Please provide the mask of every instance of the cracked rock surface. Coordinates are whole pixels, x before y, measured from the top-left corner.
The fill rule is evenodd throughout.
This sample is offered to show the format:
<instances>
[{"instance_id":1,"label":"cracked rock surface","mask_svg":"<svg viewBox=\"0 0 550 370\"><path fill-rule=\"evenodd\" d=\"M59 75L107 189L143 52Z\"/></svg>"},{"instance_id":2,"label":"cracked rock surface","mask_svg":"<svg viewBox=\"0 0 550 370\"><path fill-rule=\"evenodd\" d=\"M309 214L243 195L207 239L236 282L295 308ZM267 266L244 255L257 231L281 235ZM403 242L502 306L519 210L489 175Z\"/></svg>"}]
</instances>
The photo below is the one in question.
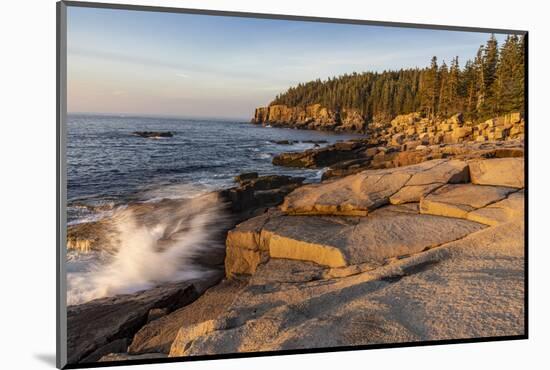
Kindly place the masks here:
<instances>
[{"instance_id":1,"label":"cracked rock surface","mask_svg":"<svg viewBox=\"0 0 550 370\"><path fill-rule=\"evenodd\" d=\"M516 173L500 172L502 158L479 160L440 159L398 168L365 171L339 179L300 187L287 196L282 206L238 225L227 237L226 276L231 280L246 284L232 302L215 318L181 326L170 347L169 356L180 356L309 348L512 335L524 334L524 191Z\"/></svg>"}]
</instances>

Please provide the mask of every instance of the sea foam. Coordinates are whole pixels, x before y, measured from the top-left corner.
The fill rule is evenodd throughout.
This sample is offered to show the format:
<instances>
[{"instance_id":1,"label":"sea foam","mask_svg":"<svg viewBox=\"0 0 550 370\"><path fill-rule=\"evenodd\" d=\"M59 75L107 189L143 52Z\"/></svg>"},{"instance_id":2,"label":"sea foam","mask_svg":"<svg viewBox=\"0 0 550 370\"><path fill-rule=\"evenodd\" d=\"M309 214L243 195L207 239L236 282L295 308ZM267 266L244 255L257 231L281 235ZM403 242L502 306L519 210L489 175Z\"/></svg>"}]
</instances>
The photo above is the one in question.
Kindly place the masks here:
<instances>
[{"instance_id":1,"label":"sea foam","mask_svg":"<svg viewBox=\"0 0 550 370\"><path fill-rule=\"evenodd\" d=\"M216 237L226 225L227 219L223 209L223 205L216 194L212 193L181 202L158 206L151 212L141 213L131 206L116 212L111 219L116 231L116 236L113 241L114 245L110 252L95 252L91 255L69 255L67 261L67 305L78 304L98 298L120 294L125 294L151 288L161 283L203 278L214 271L198 265L194 258L211 253L218 248L223 248L223 244Z\"/></svg>"}]
</instances>

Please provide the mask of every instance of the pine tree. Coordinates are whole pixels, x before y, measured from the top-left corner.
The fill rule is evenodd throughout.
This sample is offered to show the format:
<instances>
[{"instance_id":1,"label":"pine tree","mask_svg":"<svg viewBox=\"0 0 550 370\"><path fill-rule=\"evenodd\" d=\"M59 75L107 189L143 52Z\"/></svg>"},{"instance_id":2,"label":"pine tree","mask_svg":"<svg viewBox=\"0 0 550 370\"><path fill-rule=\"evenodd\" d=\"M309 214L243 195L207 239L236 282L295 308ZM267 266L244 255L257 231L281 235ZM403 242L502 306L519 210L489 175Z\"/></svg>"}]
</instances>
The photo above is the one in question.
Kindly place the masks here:
<instances>
[{"instance_id":1,"label":"pine tree","mask_svg":"<svg viewBox=\"0 0 550 370\"><path fill-rule=\"evenodd\" d=\"M421 108L429 118L435 116L438 101L439 87L437 57L433 56L431 61L431 65L423 75L420 91L421 91Z\"/></svg>"},{"instance_id":2,"label":"pine tree","mask_svg":"<svg viewBox=\"0 0 550 370\"><path fill-rule=\"evenodd\" d=\"M449 112L454 112L462 110L462 102L461 93L463 93L463 89L461 92L459 81L460 81L460 70L458 56L457 56L452 60L447 83L447 92L448 96L449 104L448 108Z\"/></svg>"},{"instance_id":3,"label":"pine tree","mask_svg":"<svg viewBox=\"0 0 550 370\"><path fill-rule=\"evenodd\" d=\"M485 96L483 104L480 107L480 112L482 116L489 116L495 113L496 100L493 95L496 76L497 67L499 59L498 44L495 36L492 34L485 47L483 57L483 80Z\"/></svg>"},{"instance_id":4,"label":"pine tree","mask_svg":"<svg viewBox=\"0 0 550 370\"><path fill-rule=\"evenodd\" d=\"M449 94L448 85L448 79L449 75L448 68L444 60L438 72L439 88L439 93L437 114L443 116L447 116L448 114L451 102Z\"/></svg>"},{"instance_id":5,"label":"pine tree","mask_svg":"<svg viewBox=\"0 0 550 370\"><path fill-rule=\"evenodd\" d=\"M497 114L507 111L514 108L514 92L515 88L514 83L516 77L517 65L519 61L517 53L517 45L518 41L517 36L513 35L507 38L501 49L499 62L495 74L495 80L492 87L494 102L493 111Z\"/></svg>"},{"instance_id":6,"label":"pine tree","mask_svg":"<svg viewBox=\"0 0 550 370\"><path fill-rule=\"evenodd\" d=\"M485 103L486 97L484 58L483 56L484 50L482 45L478 50L477 55L474 62L475 80L476 103L475 110L471 113L475 116L478 115Z\"/></svg>"}]
</instances>

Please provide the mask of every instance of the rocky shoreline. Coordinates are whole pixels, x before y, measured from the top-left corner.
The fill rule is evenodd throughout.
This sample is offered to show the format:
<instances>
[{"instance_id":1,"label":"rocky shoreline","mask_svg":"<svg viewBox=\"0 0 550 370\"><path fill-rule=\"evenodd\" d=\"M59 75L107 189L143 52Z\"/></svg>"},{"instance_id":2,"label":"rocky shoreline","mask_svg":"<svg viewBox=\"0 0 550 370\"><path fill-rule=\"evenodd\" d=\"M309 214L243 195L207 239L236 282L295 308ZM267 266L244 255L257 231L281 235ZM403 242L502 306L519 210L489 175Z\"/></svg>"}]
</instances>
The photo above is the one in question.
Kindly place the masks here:
<instances>
[{"instance_id":1,"label":"rocky shoreline","mask_svg":"<svg viewBox=\"0 0 550 370\"><path fill-rule=\"evenodd\" d=\"M386 124L352 128L369 131L368 137L301 152L283 153L273 159L275 165L325 169L321 183L302 185L303 179L284 176L259 177L255 172L237 176L238 186L217 193L231 215L221 239L223 247L205 263L217 267L218 273L204 280L167 284L144 292L96 300L68 308L69 363L150 358L333 347L355 345L520 335L524 334L524 122L519 112L479 123L465 122L459 114L442 122L428 122L418 114L399 116ZM270 107L257 109L254 122L273 125L290 115L302 128L329 127L335 115L318 106L304 111ZM103 222L69 227L68 248L91 251L103 243L101 236L109 227ZM185 207L181 202L160 205L134 205L145 218L154 210L146 207ZM336 126L350 128L358 123L347 116Z\"/></svg>"}]
</instances>

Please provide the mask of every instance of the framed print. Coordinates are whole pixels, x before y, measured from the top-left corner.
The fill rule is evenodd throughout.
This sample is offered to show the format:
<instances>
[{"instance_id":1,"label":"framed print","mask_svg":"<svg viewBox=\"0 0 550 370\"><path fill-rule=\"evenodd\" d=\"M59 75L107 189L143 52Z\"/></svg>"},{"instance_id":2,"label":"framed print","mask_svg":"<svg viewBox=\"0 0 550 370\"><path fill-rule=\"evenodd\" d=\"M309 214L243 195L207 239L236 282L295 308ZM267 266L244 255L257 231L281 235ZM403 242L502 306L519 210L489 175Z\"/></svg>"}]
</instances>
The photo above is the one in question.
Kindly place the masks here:
<instances>
[{"instance_id":1,"label":"framed print","mask_svg":"<svg viewBox=\"0 0 550 370\"><path fill-rule=\"evenodd\" d=\"M527 80L528 36L527 31L428 25L64 1L58 3L58 254L57 367L73 368L473 342L527 338L527 177L528 111Z\"/></svg>"}]
</instances>

